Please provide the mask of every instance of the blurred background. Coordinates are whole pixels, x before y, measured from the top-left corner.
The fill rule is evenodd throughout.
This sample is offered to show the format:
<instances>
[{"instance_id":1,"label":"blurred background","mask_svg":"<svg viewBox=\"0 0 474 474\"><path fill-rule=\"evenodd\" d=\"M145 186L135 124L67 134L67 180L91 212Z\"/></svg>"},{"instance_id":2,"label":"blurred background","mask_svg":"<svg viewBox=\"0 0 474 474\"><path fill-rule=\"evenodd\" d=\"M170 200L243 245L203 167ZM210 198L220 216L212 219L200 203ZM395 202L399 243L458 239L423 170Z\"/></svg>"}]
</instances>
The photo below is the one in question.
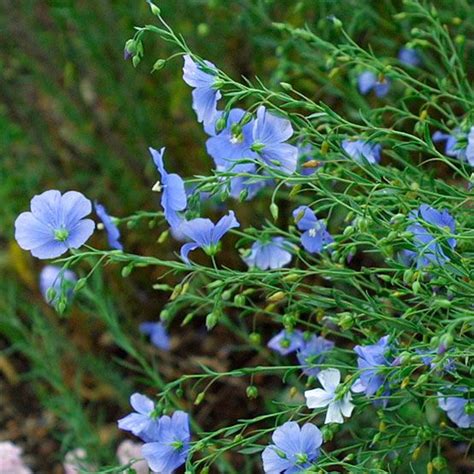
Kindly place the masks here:
<instances>
[{"instance_id":1,"label":"blurred background","mask_svg":"<svg viewBox=\"0 0 474 474\"><path fill-rule=\"evenodd\" d=\"M145 58L136 69L122 57L125 41L133 36L134 26L156 22L144 0L0 0L0 429L0 440L11 440L24 448L27 461L35 473L60 473L62 458L67 451L79 447L87 449L95 463L114 464L114 448L122 434L116 428L116 419L128 412L128 396L144 382L124 354L114 343L114 336L103 320L111 317L139 339L137 327L141 321L156 320L165 301L151 286L158 276L155 270L138 271L126 280L115 267L94 278L95 292L102 295L101 302L76 304L66 316L59 316L43 300L38 289L38 274L44 264L18 248L13 239L13 222L18 214L28 208L31 197L47 189L78 190L92 200L100 200L112 215L123 217L140 210L158 210L157 196L149 191L157 177L146 148L166 146L168 167L186 176L208 172L211 163L205 152L205 136L191 108L191 90L182 80L182 61L178 57L159 72L151 73L154 62L176 52L156 37L145 37ZM399 2L219 0L165 0L159 3L164 18L185 38L194 52L215 63L234 78L259 76L269 88L289 79L314 100L323 99L336 109L353 114L362 105L358 95L346 96L346 81L333 80L333 86L321 87L329 67L326 57L311 53L273 28L272 21L315 28L331 14L337 15L357 41L394 56L406 40L405 31L393 30L390 20ZM172 379L178 373L192 372L199 362L211 363L221 370L244 365L251 355L240 352L230 357L235 337L218 328L204 340L200 323L194 332L172 328L173 342L171 353L159 354L142 341L141 347L165 379ZM224 399L236 416L260 412L258 402L236 397L228 397L236 388L218 385L199 412L197 421L207 428L225 424L215 409L221 412ZM129 252L174 259L174 244L155 245L160 232L139 223L134 230L123 230L125 247ZM99 233L91 243L104 249L106 243ZM382 41L380 27L387 32Z\"/></svg>"}]
</instances>

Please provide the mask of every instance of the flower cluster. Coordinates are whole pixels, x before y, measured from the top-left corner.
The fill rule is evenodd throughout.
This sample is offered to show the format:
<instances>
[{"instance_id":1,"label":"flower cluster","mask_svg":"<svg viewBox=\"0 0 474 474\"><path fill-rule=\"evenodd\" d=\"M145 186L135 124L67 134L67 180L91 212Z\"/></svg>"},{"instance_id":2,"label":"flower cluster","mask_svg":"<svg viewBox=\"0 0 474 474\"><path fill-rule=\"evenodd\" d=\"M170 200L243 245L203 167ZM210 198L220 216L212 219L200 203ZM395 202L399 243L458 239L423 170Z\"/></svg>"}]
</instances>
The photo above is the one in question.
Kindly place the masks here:
<instances>
[{"instance_id":1,"label":"flower cluster","mask_svg":"<svg viewBox=\"0 0 474 474\"><path fill-rule=\"evenodd\" d=\"M281 301L287 301L290 309L277 314L285 327L270 339L264 351L270 360L293 355L299 364L283 369L298 375L294 391L300 394L310 412L302 426L295 421L279 422L272 434L272 441L261 454L264 471L269 474L303 472L313 467L320 457L324 433L336 433L338 428L317 425L340 425L375 405L381 418L392 408L391 396L400 393L418 372L456 379L456 366L445 344L459 323L452 321L443 340L420 330L427 320L417 320L408 306L421 290L422 283L447 285L446 280L436 280L440 269L454 261L463 240L457 235L456 212L438 208L437 193L418 193L419 183L412 184L402 195L355 178L365 173L381 183L394 150L380 138L383 134L359 128L354 132L335 133L329 158L326 140L318 150L302 126L296 134L291 121L271 101L245 109L234 107L234 100L219 110L224 94L225 78L213 63L185 54L182 80L192 88L192 106L207 136L205 146L214 166L212 178L194 187L177 173L170 173L164 163L165 149L148 148L160 178L151 189L160 193L163 223L180 245L180 262L172 267L175 272L202 272L189 255L199 249L212 260L213 283L206 283L208 289L217 289L211 296L199 297L203 307L212 304L218 309L236 293L232 306L242 306L243 319L266 298L263 314L272 313ZM91 238L96 224L87 217L92 211L91 202L80 193L51 190L31 199L31 211L22 213L15 222L17 242L37 258L54 259L70 251L74 254ZM139 469L167 474L184 465L193 452L188 413L177 409L170 417L163 406L136 392L129 399L134 412L117 421L118 427L141 439L144 444L124 447L120 463L143 458ZM259 193L271 195L270 212L276 223L259 223L259 229L244 227L245 217L221 203L219 220L206 217L207 207L193 205L205 195L230 197L244 202L255 198ZM436 394L439 408L458 428L474 428L473 390L466 385L443 381L443 390ZM49 265L41 272L40 289L49 305L70 299L78 278L70 269ZM474 166L474 128L455 128L451 133L435 132L431 141L445 144L444 154ZM225 290L216 256L230 233L241 239L236 244L240 253L240 270L225 268L231 290ZM121 220L110 216L103 205L95 203L95 211L106 233L111 255L126 257L119 227ZM393 81L381 73L365 70L357 77L358 92L382 98L389 94ZM138 328L161 352L173 349L164 317L160 322L143 322ZM312 187L287 206L286 226L276 204L281 189L287 189L289 201L301 191L302 183L322 181L319 197ZM452 291L436 285L428 296L433 298L431 318L438 317L437 310L451 307ZM397 64L405 72L423 66L422 58L415 48L401 48ZM370 209L370 198L378 195L402 212L393 217L386 209ZM330 166L338 159L349 172L332 187L331 179L340 177ZM263 281L264 291L274 292L269 296L253 287L247 292L243 287L252 278ZM379 312L383 320L395 319L393 327L372 324L371 314ZM466 298L471 274L466 265L463 269L463 293L457 296ZM340 342L341 329L357 325L350 342ZM392 327L418 330L407 343ZM365 297L363 305L352 304L357 299L344 280L352 279L354 289ZM329 205L323 192L339 186L343 189ZM371 257L382 261L379 274L364 265ZM382 224L371 234L366 229L375 214ZM382 286L404 274L396 292ZM255 306L237 304L249 295L255 295ZM292 284L307 278L297 296ZM345 209L344 222L336 217L338 206ZM385 273L385 257L397 265ZM350 258L357 253L366 258L363 264ZM346 194L356 193L349 206L343 199ZM343 312L338 304L351 308L351 312ZM377 252L368 250L375 239ZM400 171L397 184L406 178ZM324 156L322 163L314 159L318 155ZM407 360L414 365L405 371ZM428 146L435 151L427 133Z\"/></svg>"}]
</instances>

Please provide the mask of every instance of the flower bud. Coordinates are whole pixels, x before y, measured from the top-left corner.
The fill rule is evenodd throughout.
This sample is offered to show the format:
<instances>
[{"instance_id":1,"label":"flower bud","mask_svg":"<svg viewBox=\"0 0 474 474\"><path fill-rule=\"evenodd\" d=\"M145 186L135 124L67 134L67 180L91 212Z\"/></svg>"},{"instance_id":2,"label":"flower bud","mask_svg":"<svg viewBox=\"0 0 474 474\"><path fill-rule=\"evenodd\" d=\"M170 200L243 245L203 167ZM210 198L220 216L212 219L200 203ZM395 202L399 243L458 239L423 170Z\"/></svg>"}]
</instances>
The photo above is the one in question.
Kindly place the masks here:
<instances>
[{"instance_id":1,"label":"flower bud","mask_svg":"<svg viewBox=\"0 0 474 474\"><path fill-rule=\"evenodd\" d=\"M246 388L246 396L250 399L256 399L258 396L258 390L256 386L252 385L251 385Z\"/></svg>"}]
</instances>

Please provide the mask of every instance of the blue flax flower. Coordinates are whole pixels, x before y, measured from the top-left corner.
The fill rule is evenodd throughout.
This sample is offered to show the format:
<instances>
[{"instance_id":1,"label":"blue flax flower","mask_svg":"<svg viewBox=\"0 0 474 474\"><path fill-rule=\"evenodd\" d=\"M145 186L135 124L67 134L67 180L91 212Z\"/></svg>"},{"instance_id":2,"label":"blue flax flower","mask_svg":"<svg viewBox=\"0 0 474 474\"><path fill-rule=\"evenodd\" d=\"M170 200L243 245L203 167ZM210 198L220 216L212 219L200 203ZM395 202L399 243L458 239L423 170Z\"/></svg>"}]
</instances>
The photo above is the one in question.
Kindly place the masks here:
<instances>
[{"instance_id":1,"label":"blue flax flower","mask_svg":"<svg viewBox=\"0 0 474 474\"><path fill-rule=\"evenodd\" d=\"M349 139L342 142L342 147L345 152L355 161L362 164L367 163L372 164L379 164L381 157L381 152L382 148L380 144L376 144L366 140L355 140Z\"/></svg>"},{"instance_id":2,"label":"blue flax flower","mask_svg":"<svg viewBox=\"0 0 474 474\"><path fill-rule=\"evenodd\" d=\"M404 47L399 50L398 58L400 62L406 65L415 67L420 65L421 63L421 58L419 54L416 49L405 47Z\"/></svg>"},{"instance_id":3,"label":"blue flax flower","mask_svg":"<svg viewBox=\"0 0 474 474\"><path fill-rule=\"evenodd\" d=\"M107 234L108 242L111 248L118 250L123 250L123 246L120 241L120 232L117 226L107 212L104 206L96 202L95 207L96 212L102 222Z\"/></svg>"},{"instance_id":4,"label":"blue flax flower","mask_svg":"<svg viewBox=\"0 0 474 474\"><path fill-rule=\"evenodd\" d=\"M280 353L282 355L287 355L298 350L302 348L304 344L304 339L303 334L300 330L296 330L292 331L282 330L276 335L268 342L267 346L273 350Z\"/></svg>"},{"instance_id":5,"label":"blue flax flower","mask_svg":"<svg viewBox=\"0 0 474 474\"><path fill-rule=\"evenodd\" d=\"M392 365L393 359L390 355L389 336L384 336L375 344L363 346L357 345L354 350L358 356L358 367L361 371L360 378L356 381L352 387L352 391L359 393L363 392L370 397L383 388L383 395L389 395L386 376L383 372L384 368L388 367ZM387 404L384 400L383 404Z\"/></svg>"},{"instance_id":6,"label":"blue flax flower","mask_svg":"<svg viewBox=\"0 0 474 474\"><path fill-rule=\"evenodd\" d=\"M153 401L143 395L135 392L130 398L130 403L135 412L134 412L119 420L118 421L118 427L123 430L132 432L136 436L140 437L143 441L148 442L155 440L157 437L159 429L159 424L154 412L155 408Z\"/></svg>"},{"instance_id":7,"label":"blue flax flower","mask_svg":"<svg viewBox=\"0 0 474 474\"><path fill-rule=\"evenodd\" d=\"M376 74L370 71L365 71L358 76L358 87L361 94L367 95L372 89L377 97L381 98L387 95L390 89L391 83L388 79L379 80Z\"/></svg>"},{"instance_id":8,"label":"blue flax flower","mask_svg":"<svg viewBox=\"0 0 474 474\"><path fill-rule=\"evenodd\" d=\"M44 298L48 304L53 305L58 301L61 295L66 295L67 299L71 298L73 294L73 288L77 280L75 273L70 270L64 270L60 267L52 265L47 265L41 270L39 281L40 290Z\"/></svg>"},{"instance_id":9,"label":"blue flax flower","mask_svg":"<svg viewBox=\"0 0 474 474\"><path fill-rule=\"evenodd\" d=\"M91 219L84 219L92 210L91 202L79 192L71 191L62 194L56 190L50 190L34 197L31 201L31 212L22 212L15 221L15 237L20 247L26 250L30 250L33 256L42 259L56 258L63 254L69 249L74 249L83 245L93 233L95 225Z\"/></svg>"},{"instance_id":10,"label":"blue flax flower","mask_svg":"<svg viewBox=\"0 0 474 474\"><path fill-rule=\"evenodd\" d=\"M257 159L257 154L251 148L253 141L252 132L255 120L253 120L243 125L239 124L245 115L245 111L241 109L231 109L228 115L225 128L217 134L214 130L215 122L210 126L206 127L206 131L212 136L206 142L206 147L209 154L214 160L215 164L223 170L228 170L234 166L236 162L247 159ZM219 111L215 117L219 119L223 117L223 113Z\"/></svg>"},{"instance_id":11,"label":"blue flax flower","mask_svg":"<svg viewBox=\"0 0 474 474\"><path fill-rule=\"evenodd\" d=\"M190 443L191 437L189 425L189 418L188 414L182 411L175 411L172 417L166 416L162 416L159 420L159 428L155 439L143 445L142 450L142 454L152 471L162 474L170 474L176 469L185 463L187 457L190 449Z\"/></svg>"},{"instance_id":12,"label":"blue flax flower","mask_svg":"<svg viewBox=\"0 0 474 474\"><path fill-rule=\"evenodd\" d=\"M320 454L320 447L323 441L321 431L314 425L310 423L304 424L301 429L296 422L286 422L282 426L277 428L272 436L273 443L266 447L262 454L263 466L265 474L280 474L278 473L292 474L298 472L303 472L312 466L312 462L318 458Z\"/></svg>"},{"instance_id":13,"label":"blue flax flower","mask_svg":"<svg viewBox=\"0 0 474 474\"><path fill-rule=\"evenodd\" d=\"M205 67L192 59L189 55L184 55L183 79L188 85L194 88L192 93L193 99L193 107L198 117L198 121L207 124L211 123L215 118L217 101L221 98L221 94L217 88L218 71L215 65L208 61L204 61Z\"/></svg>"},{"instance_id":14,"label":"blue flax flower","mask_svg":"<svg viewBox=\"0 0 474 474\"><path fill-rule=\"evenodd\" d=\"M152 148L148 148L151 154L154 162L161 176L161 182L159 181L154 185L153 190L162 192L161 202L166 220L172 228L177 228L183 220L179 213L185 210L187 205L187 198L183 179L178 175L174 173L169 174L164 168L163 155L166 148L162 148L159 151Z\"/></svg>"},{"instance_id":15,"label":"blue flax flower","mask_svg":"<svg viewBox=\"0 0 474 474\"><path fill-rule=\"evenodd\" d=\"M162 322L145 322L140 324L139 328L140 332L146 335L150 336L150 339L153 345L160 349L165 350L170 350L170 339L167 330Z\"/></svg>"},{"instance_id":16,"label":"blue flax flower","mask_svg":"<svg viewBox=\"0 0 474 474\"><path fill-rule=\"evenodd\" d=\"M275 237L268 241L258 241L254 242L249 255L242 258L250 268L255 267L262 270L282 268L290 262L292 258L292 254L286 249L289 248L289 243L282 237Z\"/></svg>"},{"instance_id":17,"label":"blue flax flower","mask_svg":"<svg viewBox=\"0 0 474 474\"><path fill-rule=\"evenodd\" d=\"M224 216L215 224L209 219L198 218L183 222L180 227L180 232L193 241L183 245L181 249L181 258L187 263L189 263L188 253L198 248L202 248L208 255L215 255L218 250L218 245L221 239L229 230L240 226L233 211L230 211L228 215Z\"/></svg>"},{"instance_id":18,"label":"blue flax flower","mask_svg":"<svg viewBox=\"0 0 474 474\"><path fill-rule=\"evenodd\" d=\"M254 124L253 131L253 142L251 147L267 165L284 173L289 174L293 173L296 169L298 158L298 148L285 142L293 135L293 129L290 121L276 116L268 112L264 106L260 106L257 110L257 117Z\"/></svg>"},{"instance_id":19,"label":"blue flax flower","mask_svg":"<svg viewBox=\"0 0 474 474\"><path fill-rule=\"evenodd\" d=\"M439 392L440 399L439 397L438 401L440 408L446 412L449 419L459 427L462 428L470 428L474 427L474 400L470 400L461 395L457 396L445 396ZM458 389L461 392L468 391L464 386Z\"/></svg>"},{"instance_id":20,"label":"blue flax flower","mask_svg":"<svg viewBox=\"0 0 474 474\"><path fill-rule=\"evenodd\" d=\"M415 261L419 269L432 263L441 265L449 261L449 257L445 253L440 240L433 233L432 227L438 228L442 237L442 232L455 233L455 222L452 216L445 210L439 211L423 203L419 209L410 213L409 217L412 222L406 229L413 234L413 241L417 251L405 250L402 257L408 262ZM457 242L454 237L445 236L442 242L449 248L454 249ZM427 228L419 221L423 221L429 224L429 228Z\"/></svg>"},{"instance_id":21,"label":"blue flax flower","mask_svg":"<svg viewBox=\"0 0 474 474\"><path fill-rule=\"evenodd\" d=\"M462 132L460 128L455 128L450 134L437 131L433 134L432 138L435 143L440 142L445 142L445 154L448 156L457 158L461 161L468 162L470 166L474 166L474 127L471 127L468 133Z\"/></svg>"},{"instance_id":22,"label":"blue flax flower","mask_svg":"<svg viewBox=\"0 0 474 474\"><path fill-rule=\"evenodd\" d=\"M301 244L309 253L321 253L326 246L334 241L333 237L329 233L324 223L318 219L312 210L306 206L301 206L293 211L293 216L299 230L303 231L301 238Z\"/></svg>"},{"instance_id":23,"label":"blue flax flower","mask_svg":"<svg viewBox=\"0 0 474 474\"><path fill-rule=\"evenodd\" d=\"M303 345L297 352L297 357L300 364L301 364L303 373L309 376L317 376L321 369L317 366L323 363L327 352L334 348L335 343L320 336L312 335L308 341L304 341Z\"/></svg>"}]
</instances>

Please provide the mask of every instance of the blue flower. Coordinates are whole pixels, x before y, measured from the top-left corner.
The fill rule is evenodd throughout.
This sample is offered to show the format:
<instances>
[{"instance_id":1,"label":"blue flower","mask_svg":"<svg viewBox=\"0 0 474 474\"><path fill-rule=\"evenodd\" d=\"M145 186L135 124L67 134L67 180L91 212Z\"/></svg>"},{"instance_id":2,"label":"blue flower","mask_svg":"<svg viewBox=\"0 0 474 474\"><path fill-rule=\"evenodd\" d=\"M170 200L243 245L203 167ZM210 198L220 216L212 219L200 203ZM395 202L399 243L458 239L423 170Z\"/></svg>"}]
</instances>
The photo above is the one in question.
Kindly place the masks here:
<instances>
[{"instance_id":1,"label":"blue flower","mask_svg":"<svg viewBox=\"0 0 474 474\"><path fill-rule=\"evenodd\" d=\"M150 336L150 339L153 345L160 349L165 350L170 350L170 339L167 331L163 323L159 322L145 322L140 324L139 328L141 333Z\"/></svg>"},{"instance_id":2,"label":"blue flower","mask_svg":"<svg viewBox=\"0 0 474 474\"><path fill-rule=\"evenodd\" d=\"M366 163L373 164L378 164L381 158L380 156L382 148L380 144L375 144L366 140L344 140L342 143L342 147L345 152L355 161L362 164Z\"/></svg>"},{"instance_id":3,"label":"blue flower","mask_svg":"<svg viewBox=\"0 0 474 474\"><path fill-rule=\"evenodd\" d=\"M387 79L379 80L376 74L370 71L365 71L358 76L358 87L361 94L365 95L372 90L374 91L376 96L380 98L386 96L390 90L391 82Z\"/></svg>"},{"instance_id":4,"label":"blue flower","mask_svg":"<svg viewBox=\"0 0 474 474\"><path fill-rule=\"evenodd\" d=\"M205 67L195 61L188 55L184 55L183 79L188 85L194 88L192 93L193 99L193 107L198 117L198 121L207 124L212 122L216 114L216 109L217 101L221 98L221 94L217 88L218 71L215 65L208 61L204 61Z\"/></svg>"},{"instance_id":5,"label":"blue flower","mask_svg":"<svg viewBox=\"0 0 474 474\"><path fill-rule=\"evenodd\" d=\"M398 56L399 61L404 64L409 66L413 66L415 67L420 65L421 63L421 58L419 54L416 49L405 47L404 47L400 49Z\"/></svg>"},{"instance_id":6,"label":"blue flower","mask_svg":"<svg viewBox=\"0 0 474 474\"><path fill-rule=\"evenodd\" d=\"M462 132L460 128L455 128L450 134L437 131L433 134L432 138L435 143L445 141L445 154L448 156L457 158L461 161L468 162L470 166L474 166L474 127L471 127L468 133Z\"/></svg>"},{"instance_id":7,"label":"blue flower","mask_svg":"<svg viewBox=\"0 0 474 474\"><path fill-rule=\"evenodd\" d=\"M357 345L354 350L358 356L357 362L361 373L359 378L352 387L352 391L359 393L364 392L368 397L372 396L383 387L383 395L389 395L386 377L383 373L384 368L391 366L393 359L390 355L389 336L384 336L375 344L363 346Z\"/></svg>"},{"instance_id":8,"label":"blue flower","mask_svg":"<svg viewBox=\"0 0 474 474\"><path fill-rule=\"evenodd\" d=\"M253 243L250 254L242 258L250 268L255 267L262 270L282 268L290 262L292 258L292 254L287 249L290 245L283 237L275 237L268 241L257 241Z\"/></svg>"},{"instance_id":9,"label":"blue flower","mask_svg":"<svg viewBox=\"0 0 474 474\"><path fill-rule=\"evenodd\" d=\"M51 265L47 265L41 270L39 281L40 290L44 298L48 304L53 305L60 299L61 295L65 295L68 300L73 296L73 288L77 280L75 273L70 270L64 270L60 267Z\"/></svg>"},{"instance_id":10,"label":"blue flower","mask_svg":"<svg viewBox=\"0 0 474 474\"><path fill-rule=\"evenodd\" d=\"M305 341L302 347L298 349L297 354L296 353L299 363L301 364L303 373L309 376L315 376L322 370L317 366L324 362L325 358L327 352L334 348L335 343L320 336L312 335L309 341Z\"/></svg>"},{"instance_id":11,"label":"blue flower","mask_svg":"<svg viewBox=\"0 0 474 474\"><path fill-rule=\"evenodd\" d=\"M164 212L165 217L170 226L177 228L183 221L178 212L185 210L187 205L187 198L183 179L178 175L174 173L168 174L164 167L163 156L165 148L161 148L159 151L152 148L148 148L151 154L154 162L161 176L161 184L159 180L154 186L153 190L162 192L161 202Z\"/></svg>"},{"instance_id":12,"label":"blue flower","mask_svg":"<svg viewBox=\"0 0 474 474\"><path fill-rule=\"evenodd\" d=\"M440 399L439 397L438 401L440 408L446 412L449 419L459 427L462 428L469 428L474 427L474 413L472 409L474 400L469 400L461 396L445 396L439 392ZM467 391L466 387L457 388L461 393Z\"/></svg>"},{"instance_id":13,"label":"blue flower","mask_svg":"<svg viewBox=\"0 0 474 474\"><path fill-rule=\"evenodd\" d=\"M432 227L440 229L440 233L445 232L451 234L455 234L455 222L452 216L445 210L439 211L423 203L418 210L410 213L409 218L413 223L407 227L407 230L413 234L413 241L417 251L405 250L403 254L406 260L416 262L419 269L432 263L441 265L450 260L443 250L442 242L451 249L455 248L457 242L455 238L445 235L442 241L432 233ZM428 229L420 223L420 219L430 225Z\"/></svg>"},{"instance_id":14,"label":"blue flower","mask_svg":"<svg viewBox=\"0 0 474 474\"><path fill-rule=\"evenodd\" d=\"M252 131L254 126L254 119L243 125L239 124L245 115L245 111L241 109L231 109L227 117L226 126L221 132L214 133L214 122L211 127L206 127L206 131L212 136L206 142L207 151L214 160L215 164L223 170L229 170L238 161L246 159L257 159L257 154L251 148L253 141ZM220 119L225 115L221 112L217 112L216 118Z\"/></svg>"},{"instance_id":15,"label":"blue flower","mask_svg":"<svg viewBox=\"0 0 474 474\"><path fill-rule=\"evenodd\" d=\"M293 135L293 130L290 121L276 116L268 112L264 106L260 106L257 110L257 117L254 124L253 131L253 142L251 147L267 165L284 173L289 174L293 173L296 169L298 158L298 148L285 142Z\"/></svg>"},{"instance_id":16,"label":"blue flower","mask_svg":"<svg viewBox=\"0 0 474 474\"><path fill-rule=\"evenodd\" d=\"M190 449L190 443L191 437L189 425L189 418L188 414L182 411L175 411L172 417L166 416L162 416L159 420L159 427L158 432L154 440L143 445L142 450L142 454L152 471L162 474L170 474L181 465L185 463Z\"/></svg>"},{"instance_id":17,"label":"blue flower","mask_svg":"<svg viewBox=\"0 0 474 474\"><path fill-rule=\"evenodd\" d=\"M96 202L95 207L96 212L102 222L107 234L108 242L111 248L118 250L123 250L123 246L120 241L120 231L107 212L104 206Z\"/></svg>"},{"instance_id":18,"label":"blue flower","mask_svg":"<svg viewBox=\"0 0 474 474\"><path fill-rule=\"evenodd\" d=\"M119 420L118 421L118 427L123 430L132 432L136 436L140 437L143 441L148 442L156 440L159 432L159 424L154 412L155 408L153 401L147 397L138 393L134 393L130 398L130 403L135 412L134 412Z\"/></svg>"},{"instance_id":19,"label":"blue flower","mask_svg":"<svg viewBox=\"0 0 474 474\"><path fill-rule=\"evenodd\" d=\"M309 253L321 253L326 246L334 241L333 237L329 233L324 223L318 219L312 210L306 206L300 206L292 212L298 229L305 232L301 236L301 244Z\"/></svg>"},{"instance_id":20,"label":"blue flower","mask_svg":"<svg viewBox=\"0 0 474 474\"><path fill-rule=\"evenodd\" d=\"M302 331L296 330L292 331L282 330L269 341L267 345L270 349L280 353L282 355L287 355L298 350L304 346L304 339Z\"/></svg>"},{"instance_id":21,"label":"blue flower","mask_svg":"<svg viewBox=\"0 0 474 474\"><path fill-rule=\"evenodd\" d=\"M323 441L321 431L314 425L310 423L304 424L301 429L296 422L286 422L282 426L277 428L272 436L273 443L266 447L262 454L263 466L265 474L277 474L281 473L290 474L306 471L320 455L320 447Z\"/></svg>"},{"instance_id":22,"label":"blue flower","mask_svg":"<svg viewBox=\"0 0 474 474\"><path fill-rule=\"evenodd\" d=\"M91 202L79 192L69 191L62 195L58 190L50 190L34 197L31 201L31 212L25 212L19 215L15 223L15 237L20 247L26 250L30 250L33 256L42 259L47 259L59 257L69 249L78 248L84 244L93 233L95 225L91 219L84 219L92 210Z\"/></svg>"},{"instance_id":23,"label":"blue flower","mask_svg":"<svg viewBox=\"0 0 474 474\"><path fill-rule=\"evenodd\" d=\"M214 255L217 253L220 240L229 230L241 226L237 220L233 211L230 211L228 215L224 216L215 224L209 219L198 218L183 222L180 227L180 232L193 241L189 243L184 244L181 249L181 258L189 264L188 253L198 248L202 248L208 255Z\"/></svg>"}]
</instances>

